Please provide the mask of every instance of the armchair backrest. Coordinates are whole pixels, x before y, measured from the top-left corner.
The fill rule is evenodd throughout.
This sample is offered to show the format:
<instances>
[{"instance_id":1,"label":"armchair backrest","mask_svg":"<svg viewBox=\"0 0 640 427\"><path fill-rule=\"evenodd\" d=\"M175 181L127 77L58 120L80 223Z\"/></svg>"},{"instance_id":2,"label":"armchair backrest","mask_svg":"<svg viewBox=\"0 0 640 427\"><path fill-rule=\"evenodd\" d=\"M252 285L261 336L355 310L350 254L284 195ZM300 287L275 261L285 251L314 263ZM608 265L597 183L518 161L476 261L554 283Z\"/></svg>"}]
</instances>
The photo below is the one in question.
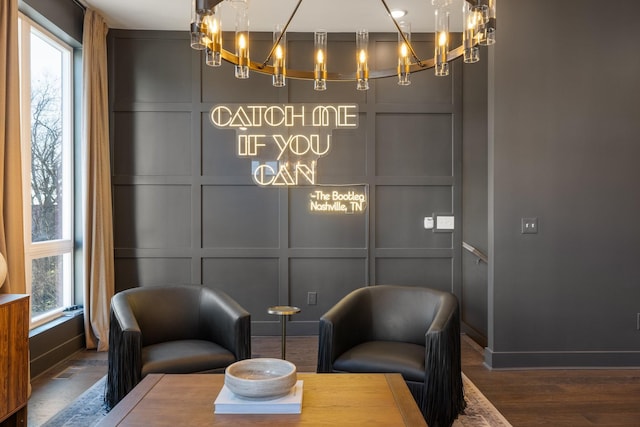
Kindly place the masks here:
<instances>
[{"instance_id":1,"label":"armchair backrest","mask_svg":"<svg viewBox=\"0 0 640 427\"><path fill-rule=\"evenodd\" d=\"M157 287L147 286L130 289L117 294L113 298L124 299L129 306L142 333L142 345L145 346L157 343L181 339L198 339L200 334L199 322L200 302L202 286L161 286Z\"/></svg>"},{"instance_id":2,"label":"armchair backrest","mask_svg":"<svg viewBox=\"0 0 640 427\"><path fill-rule=\"evenodd\" d=\"M363 288L369 295L371 317L369 340L409 342L425 346L425 336L435 319L446 298L454 297L451 294L428 288L418 287L380 285Z\"/></svg>"}]
</instances>

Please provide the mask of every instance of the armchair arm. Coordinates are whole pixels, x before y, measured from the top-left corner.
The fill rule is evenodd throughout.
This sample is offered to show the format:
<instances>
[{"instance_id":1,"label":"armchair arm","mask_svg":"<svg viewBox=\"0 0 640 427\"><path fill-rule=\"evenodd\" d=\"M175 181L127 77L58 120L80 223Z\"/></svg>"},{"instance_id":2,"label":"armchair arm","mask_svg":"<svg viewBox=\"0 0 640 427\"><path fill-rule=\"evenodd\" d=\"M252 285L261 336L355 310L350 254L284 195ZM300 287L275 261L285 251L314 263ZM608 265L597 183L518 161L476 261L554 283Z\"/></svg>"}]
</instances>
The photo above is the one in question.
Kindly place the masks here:
<instances>
[{"instance_id":1,"label":"armchair arm","mask_svg":"<svg viewBox=\"0 0 640 427\"><path fill-rule=\"evenodd\" d=\"M142 337L140 329L125 295L115 295L112 300L111 307L109 336L107 384L105 400L108 407L113 407L141 381L142 356Z\"/></svg>"},{"instance_id":2,"label":"armchair arm","mask_svg":"<svg viewBox=\"0 0 640 427\"><path fill-rule=\"evenodd\" d=\"M466 405L464 398L461 369L460 326L459 308L457 298L452 294L446 294L442 297L438 311L430 327L425 336L425 379L423 399L420 405L429 426L450 426L457 417L464 409Z\"/></svg>"},{"instance_id":3,"label":"armchair arm","mask_svg":"<svg viewBox=\"0 0 640 427\"><path fill-rule=\"evenodd\" d=\"M335 305L319 319L319 343L317 373L328 373L333 372L333 363L338 356L356 345L367 340L371 322L371 315L370 298L367 288L361 288L350 293Z\"/></svg>"},{"instance_id":4,"label":"armchair arm","mask_svg":"<svg viewBox=\"0 0 640 427\"><path fill-rule=\"evenodd\" d=\"M200 310L200 327L207 338L221 345L232 352L238 361L251 357L251 324L250 313L224 292L216 289L203 288L201 297Z\"/></svg>"}]
</instances>

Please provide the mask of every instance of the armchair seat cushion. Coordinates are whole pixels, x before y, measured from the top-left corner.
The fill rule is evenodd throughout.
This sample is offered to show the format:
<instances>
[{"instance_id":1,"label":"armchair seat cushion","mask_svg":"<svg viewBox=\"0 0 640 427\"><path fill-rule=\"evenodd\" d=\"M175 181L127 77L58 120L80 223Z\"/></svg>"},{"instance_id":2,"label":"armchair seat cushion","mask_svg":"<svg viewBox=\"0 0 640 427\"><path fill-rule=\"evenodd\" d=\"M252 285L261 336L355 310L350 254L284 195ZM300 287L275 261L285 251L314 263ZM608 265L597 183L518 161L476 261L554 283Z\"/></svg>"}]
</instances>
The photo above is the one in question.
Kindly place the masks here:
<instances>
[{"instance_id":1,"label":"armchair seat cushion","mask_svg":"<svg viewBox=\"0 0 640 427\"><path fill-rule=\"evenodd\" d=\"M345 352L334 361L333 367L335 371L358 373L382 373L397 372L401 374L406 381L424 382L425 372L425 347L416 344L400 342L382 341L369 341L355 346Z\"/></svg>"},{"instance_id":2,"label":"armchair seat cushion","mask_svg":"<svg viewBox=\"0 0 640 427\"><path fill-rule=\"evenodd\" d=\"M142 347L142 376L152 373L168 373L173 374L211 371L224 368L237 360L234 354L221 346L210 341L198 340L175 340Z\"/></svg>"}]
</instances>

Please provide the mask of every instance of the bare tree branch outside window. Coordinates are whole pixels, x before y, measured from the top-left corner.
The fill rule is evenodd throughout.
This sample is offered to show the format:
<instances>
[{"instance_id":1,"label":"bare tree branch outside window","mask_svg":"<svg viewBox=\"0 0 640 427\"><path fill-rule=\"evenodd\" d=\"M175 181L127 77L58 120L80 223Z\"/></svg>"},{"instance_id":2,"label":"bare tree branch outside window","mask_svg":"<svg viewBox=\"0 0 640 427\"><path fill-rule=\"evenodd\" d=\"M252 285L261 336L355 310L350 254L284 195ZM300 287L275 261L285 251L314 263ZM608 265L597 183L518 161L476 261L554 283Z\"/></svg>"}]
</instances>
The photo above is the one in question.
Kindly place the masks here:
<instances>
[{"instance_id":1,"label":"bare tree branch outside window","mask_svg":"<svg viewBox=\"0 0 640 427\"><path fill-rule=\"evenodd\" d=\"M31 196L32 218L32 242L40 242L62 238L62 210L61 206L62 196L62 110L59 80L46 75L41 79L32 81L31 102L32 125L31 130ZM62 290L58 289L62 281L62 256L53 256L34 260L32 266L32 313L42 313L59 306Z\"/></svg>"}]
</instances>

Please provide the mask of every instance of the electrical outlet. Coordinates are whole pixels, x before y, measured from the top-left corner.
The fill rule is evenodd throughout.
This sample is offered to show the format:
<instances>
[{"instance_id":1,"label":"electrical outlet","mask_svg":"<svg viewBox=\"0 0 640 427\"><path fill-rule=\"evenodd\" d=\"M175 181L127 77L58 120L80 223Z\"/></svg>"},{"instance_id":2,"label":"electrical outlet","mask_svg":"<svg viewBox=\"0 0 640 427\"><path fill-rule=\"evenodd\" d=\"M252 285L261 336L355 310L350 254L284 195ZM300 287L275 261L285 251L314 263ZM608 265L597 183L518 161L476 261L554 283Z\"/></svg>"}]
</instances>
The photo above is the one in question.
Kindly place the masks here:
<instances>
[{"instance_id":1,"label":"electrical outlet","mask_svg":"<svg viewBox=\"0 0 640 427\"><path fill-rule=\"evenodd\" d=\"M307 303L309 305L316 305L317 303L317 292L308 292Z\"/></svg>"}]
</instances>

